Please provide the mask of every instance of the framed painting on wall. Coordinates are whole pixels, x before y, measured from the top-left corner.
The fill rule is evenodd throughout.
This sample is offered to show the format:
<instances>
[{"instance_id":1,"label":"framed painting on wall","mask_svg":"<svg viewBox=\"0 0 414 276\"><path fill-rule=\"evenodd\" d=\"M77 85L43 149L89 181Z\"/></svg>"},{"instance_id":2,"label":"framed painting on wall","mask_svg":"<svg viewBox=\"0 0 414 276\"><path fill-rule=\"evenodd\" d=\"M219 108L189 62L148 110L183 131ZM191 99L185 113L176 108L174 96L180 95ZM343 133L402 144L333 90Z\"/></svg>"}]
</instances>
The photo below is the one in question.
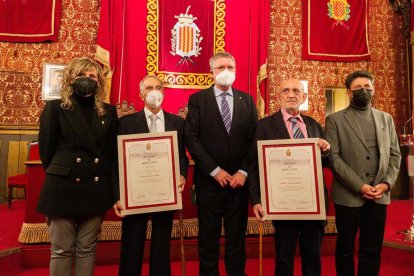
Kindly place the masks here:
<instances>
[{"instance_id":1,"label":"framed painting on wall","mask_svg":"<svg viewBox=\"0 0 414 276\"><path fill-rule=\"evenodd\" d=\"M48 101L49 100L58 99L61 97L61 93L63 72L62 72L66 65L49 63L43 63L42 88L42 100Z\"/></svg>"}]
</instances>

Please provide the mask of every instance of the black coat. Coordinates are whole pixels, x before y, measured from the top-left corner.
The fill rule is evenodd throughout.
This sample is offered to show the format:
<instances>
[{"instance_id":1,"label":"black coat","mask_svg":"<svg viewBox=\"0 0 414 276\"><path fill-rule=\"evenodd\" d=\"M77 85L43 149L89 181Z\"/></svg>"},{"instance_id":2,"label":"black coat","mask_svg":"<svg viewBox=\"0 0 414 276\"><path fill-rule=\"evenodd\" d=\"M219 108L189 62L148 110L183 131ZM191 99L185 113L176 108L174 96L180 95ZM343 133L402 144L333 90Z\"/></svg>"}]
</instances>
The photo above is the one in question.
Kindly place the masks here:
<instances>
[{"instance_id":1,"label":"black coat","mask_svg":"<svg viewBox=\"0 0 414 276\"><path fill-rule=\"evenodd\" d=\"M214 93L213 86L190 96L188 105L189 113L186 120L185 131L185 143L191 155L195 162L194 183L208 182L212 180L210 173L219 166L231 175L235 173L240 169L247 172L248 164L247 155L248 149L252 140L257 121L257 113L253 99L250 95L237 90L233 88L234 106L230 133L228 134L223 121Z\"/></svg>"},{"instance_id":2,"label":"black coat","mask_svg":"<svg viewBox=\"0 0 414 276\"><path fill-rule=\"evenodd\" d=\"M112 168L116 153L117 114L115 107L108 104L104 105L106 112L101 118L97 113L93 112L91 127L88 126L77 102L74 99L74 105L72 110L63 109L60 105L62 100L54 100L47 103L40 118L39 141L39 148L41 161L46 172L46 178L39 199L37 210L49 216L92 215L101 214L112 207L114 201L112 191Z\"/></svg>"}]
</instances>

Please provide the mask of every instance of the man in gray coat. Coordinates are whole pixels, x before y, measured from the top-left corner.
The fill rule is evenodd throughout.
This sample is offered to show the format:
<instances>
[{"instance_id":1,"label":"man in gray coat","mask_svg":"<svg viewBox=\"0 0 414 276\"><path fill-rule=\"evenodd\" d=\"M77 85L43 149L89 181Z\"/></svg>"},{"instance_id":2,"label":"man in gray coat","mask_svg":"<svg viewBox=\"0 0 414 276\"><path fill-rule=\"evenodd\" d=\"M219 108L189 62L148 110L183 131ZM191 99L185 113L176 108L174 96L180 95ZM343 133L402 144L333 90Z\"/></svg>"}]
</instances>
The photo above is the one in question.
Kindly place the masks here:
<instances>
[{"instance_id":1,"label":"man in gray coat","mask_svg":"<svg viewBox=\"0 0 414 276\"><path fill-rule=\"evenodd\" d=\"M380 267L380 258L386 218L386 207L390 202L390 192L393 188L398 175L401 158L397 136L391 115L371 107L371 101L375 91L373 75L366 71L356 71L347 76L345 83L350 101L350 106L343 110L326 117L325 139L331 144L331 152L330 156L334 175L332 190L332 197L335 204L336 223L338 234L336 248L336 269L337 275L355 275L354 260L354 247L356 235L359 229L359 252L358 275L378 275Z\"/></svg>"}]
</instances>

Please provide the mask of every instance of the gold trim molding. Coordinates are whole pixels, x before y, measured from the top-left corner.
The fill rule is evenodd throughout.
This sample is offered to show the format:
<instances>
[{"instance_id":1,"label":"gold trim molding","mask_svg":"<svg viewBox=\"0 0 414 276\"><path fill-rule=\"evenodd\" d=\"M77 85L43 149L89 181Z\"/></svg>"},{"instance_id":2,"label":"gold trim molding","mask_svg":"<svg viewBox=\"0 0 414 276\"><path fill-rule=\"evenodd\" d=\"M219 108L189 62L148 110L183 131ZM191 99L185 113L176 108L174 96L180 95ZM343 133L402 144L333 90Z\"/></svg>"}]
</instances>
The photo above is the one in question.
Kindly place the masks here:
<instances>
[{"instance_id":1,"label":"gold trim molding","mask_svg":"<svg viewBox=\"0 0 414 276\"><path fill-rule=\"evenodd\" d=\"M33 135L33 134L37 135L39 130L39 126L14 126L2 125L4 126L0 126L0 135Z\"/></svg>"},{"instance_id":2,"label":"gold trim molding","mask_svg":"<svg viewBox=\"0 0 414 276\"><path fill-rule=\"evenodd\" d=\"M157 75L160 79L164 81L164 86L172 88L197 89L201 89L206 88L212 85L214 80L210 73L182 73L158 71L158 43L159 39L158 28L158 20L159 16L158 5L158 0L148 0L147 5L147 37L146 35L148 52L147 59L147 73ZM223 52L225 48L225 42L224 38L225 34L225 9L226 7L225 0L214 0L215 5L214 18L214 53Z\"/></svg>"}]
</instances>

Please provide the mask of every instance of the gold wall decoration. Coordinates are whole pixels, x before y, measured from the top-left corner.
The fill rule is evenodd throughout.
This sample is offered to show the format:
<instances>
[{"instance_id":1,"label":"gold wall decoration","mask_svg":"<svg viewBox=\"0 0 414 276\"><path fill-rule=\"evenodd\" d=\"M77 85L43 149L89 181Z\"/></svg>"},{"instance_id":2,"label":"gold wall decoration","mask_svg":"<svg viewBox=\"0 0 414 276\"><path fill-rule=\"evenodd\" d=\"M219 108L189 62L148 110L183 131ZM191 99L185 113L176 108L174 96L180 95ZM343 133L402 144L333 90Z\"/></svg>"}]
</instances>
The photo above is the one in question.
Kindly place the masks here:
<instances>
[{"instance_id":1,"label":"gold wall decoration","mask_svg":"<svg viewBox=\"0 0 414 276\"><path fill-rule=\"evenodd\" d=\"M344 87L344 80L347 74L355 70L366 69L373 73L375 81L374 107L387 112L393 116L397 128L401 129L403 124L410 116L407 77L407 56L405 42L405 38L403 34L404 24L404 19L394 12L387 1L375 0L369 1L369 39L371 54L371 62L330 62L302 60L301 56L302 48L302 0L287 1L279 0L271 0L270 42L268 59L269 87L269 110L271 114L279 109L279 102L278 87L283 80L293 77L308 81L309 87L309 110L307 114L313 116L319 123L324 124L326 107L325 87Z\"/></svg>"},{"instance_id":2,"label":"gold wall decoration","mask_svg":"<svg viewBox=\"0 0 414 276\"><path fill-rule=\"evenodd\" d=\"M164 87L195 89L203 89L212 85L214 81L210 73L189 73L173 72L159 71L159 46L158 48L159 41L158 17L159 13L158 8L158 0L148 0L147 5L148 12L147 15L147 48L148 52L147 57L147 64L146 68L148 74L156 74L164 83ZM213 53L224 52L225 42L224 38L225 34L225 9L226 7L225 0L211 0L215 2L214 10L214 45Z\"/></svg>"}]
</instances>

